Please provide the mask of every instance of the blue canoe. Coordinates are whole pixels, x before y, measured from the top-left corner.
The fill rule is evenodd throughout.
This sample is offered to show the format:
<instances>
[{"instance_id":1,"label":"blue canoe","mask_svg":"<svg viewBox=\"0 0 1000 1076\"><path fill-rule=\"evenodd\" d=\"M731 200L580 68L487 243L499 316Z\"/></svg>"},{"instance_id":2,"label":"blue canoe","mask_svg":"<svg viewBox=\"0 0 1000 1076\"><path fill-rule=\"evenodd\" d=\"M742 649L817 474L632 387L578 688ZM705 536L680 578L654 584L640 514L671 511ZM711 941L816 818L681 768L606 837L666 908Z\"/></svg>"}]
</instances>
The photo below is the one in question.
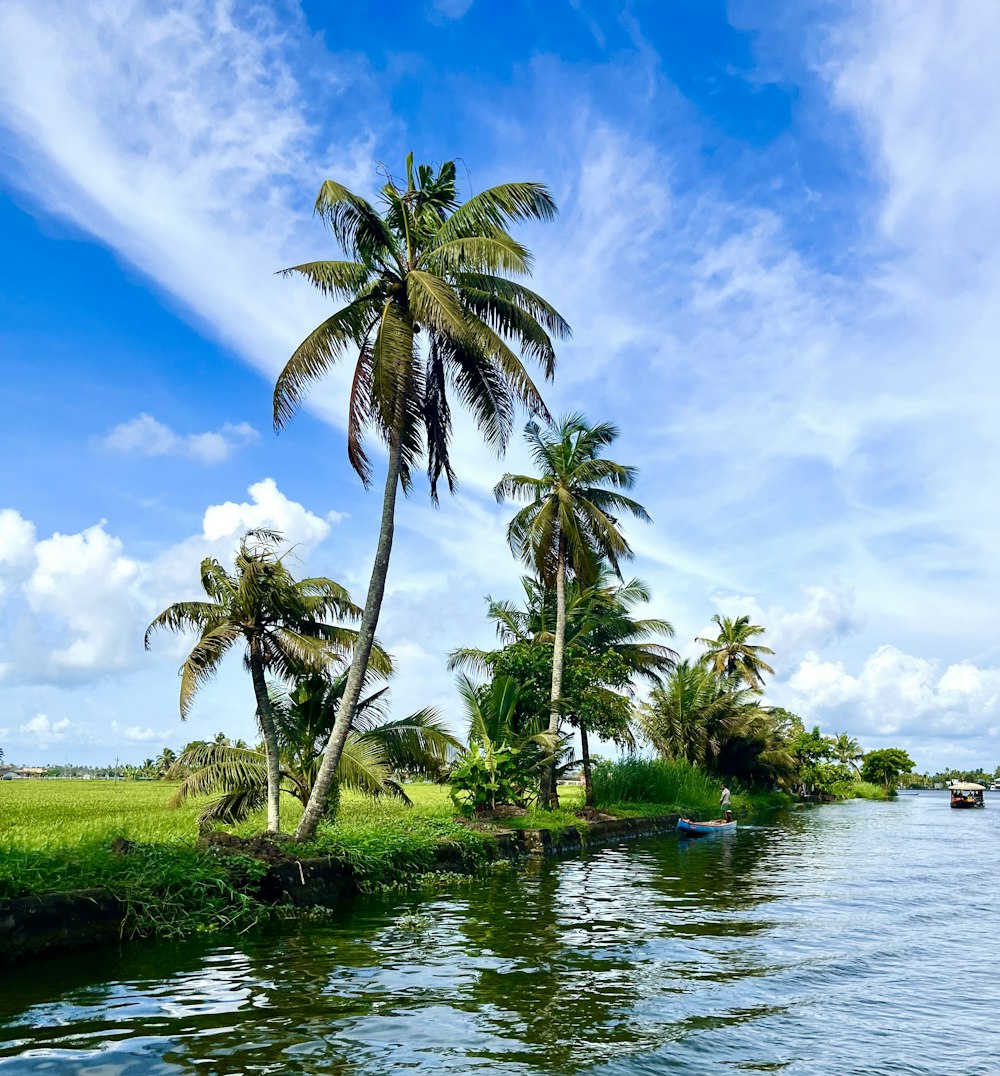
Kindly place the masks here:
<instances>
[{"instance_id":1,"label":"blue canoe","mask_svg":"<svg viewBox=\"0 0 1000 1076\"><path fill-rule=\"evenodd\" d=\"M683 836L701 836L719 832L726 832L735 830L738 823L734 820L730 821L718 820L703 822L695 822L688 819L679 819L676 825L677 832Z\"/></svg>"}]
</instances>

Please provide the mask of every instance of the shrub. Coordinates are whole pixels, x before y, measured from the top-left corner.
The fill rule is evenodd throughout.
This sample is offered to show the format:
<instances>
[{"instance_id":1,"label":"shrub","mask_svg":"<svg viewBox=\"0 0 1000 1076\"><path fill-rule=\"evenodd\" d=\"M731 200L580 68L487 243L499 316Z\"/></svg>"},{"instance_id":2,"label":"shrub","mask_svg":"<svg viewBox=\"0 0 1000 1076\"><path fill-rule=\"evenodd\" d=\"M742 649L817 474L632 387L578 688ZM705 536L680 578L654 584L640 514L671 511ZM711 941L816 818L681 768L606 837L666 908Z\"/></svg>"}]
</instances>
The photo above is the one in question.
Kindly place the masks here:
<instances>
[{"instance_id":1,"label":"shrub","mask_svg":"<svg viewBox=\"0 0 1000 1076\"><path fill-rule=\"evenodd\" d=\"M527 748L512 747L505 744L496 749L490 744L482 749L474 742L455 763L450 774L451 796L458 809L469 814L493 809L501 805L526 806L538 777L539 754L532 744Z\"/></svg>"}]
</instances>

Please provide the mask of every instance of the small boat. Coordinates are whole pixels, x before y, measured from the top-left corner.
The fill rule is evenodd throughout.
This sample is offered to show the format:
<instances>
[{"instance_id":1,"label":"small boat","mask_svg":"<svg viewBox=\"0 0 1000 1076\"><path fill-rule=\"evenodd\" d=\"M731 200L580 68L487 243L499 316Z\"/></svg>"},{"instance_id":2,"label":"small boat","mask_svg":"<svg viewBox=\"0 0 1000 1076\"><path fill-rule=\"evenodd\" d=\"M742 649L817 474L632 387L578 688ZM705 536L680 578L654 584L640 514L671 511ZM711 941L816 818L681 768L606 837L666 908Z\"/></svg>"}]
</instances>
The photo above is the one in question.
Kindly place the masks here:
<instances>
[{"instance_id":1,"label":"small boat","mask_svg":"<svg viewBox=\"0 0 1000 1076\"><path fill-rule=\"evenodd\" d=\"M950 797L950 807L955 808L981 808L985 806L983 794L986 787L978 783L958 782L953 782L949 785Z\"/></svg>"},{"instance_id":2,"label":"small boat","mask_svg":"<svg viewBox=\"0 0 1000 1076\"><path fill-rule=\"evenodd\" d=\"M675 830L682 836L689 836L693 837L706 835L714 833L732 831L738 826L735 820L726 821L722 819L703 822L697 822L686 819L678 819Z\"/></svg>"}]
</instances>

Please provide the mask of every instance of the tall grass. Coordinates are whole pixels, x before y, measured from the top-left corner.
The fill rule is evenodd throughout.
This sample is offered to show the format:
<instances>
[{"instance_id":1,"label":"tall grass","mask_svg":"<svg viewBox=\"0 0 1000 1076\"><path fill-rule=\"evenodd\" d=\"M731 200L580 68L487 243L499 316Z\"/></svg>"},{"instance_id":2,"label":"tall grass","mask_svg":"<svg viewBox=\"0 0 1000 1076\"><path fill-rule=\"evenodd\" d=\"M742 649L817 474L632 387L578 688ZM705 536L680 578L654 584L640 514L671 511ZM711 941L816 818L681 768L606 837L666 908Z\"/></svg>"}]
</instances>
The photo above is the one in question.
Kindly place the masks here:
<instances>
[{"instance_id":1,"label":"tall grass","mask_svg":"<svg viewBox=\"0 0 1000 1076\"><path fill-rule=\"evenodd\" d=\"M892 795L881 785L860 781L853 783L852 793L853 797L868 800L879 800L886 801L892 798Z\"/></svg>"},{"instance_id":2,"label":"tall grass","mask_svg":"<svg viewBox=\"0 0 1000 1076\"><path fill-rule=\"evenodd\" d=\"M719 813L720 782L685 761L631 757L615 762L602 762L593 768L594 806L605 808L648 808L651 804L664 813L675 813L700 817L717 817Z\"/></svg>"}]
</instances>

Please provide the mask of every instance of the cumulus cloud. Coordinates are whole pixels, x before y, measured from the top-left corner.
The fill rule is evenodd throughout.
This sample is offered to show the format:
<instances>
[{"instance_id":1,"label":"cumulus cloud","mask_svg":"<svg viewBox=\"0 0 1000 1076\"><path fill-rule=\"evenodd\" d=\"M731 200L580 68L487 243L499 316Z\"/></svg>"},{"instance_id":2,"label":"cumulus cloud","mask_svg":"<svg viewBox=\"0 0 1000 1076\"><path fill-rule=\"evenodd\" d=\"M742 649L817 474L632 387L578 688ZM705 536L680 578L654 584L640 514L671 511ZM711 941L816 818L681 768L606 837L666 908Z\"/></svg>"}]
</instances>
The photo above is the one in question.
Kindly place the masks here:
<instances>
[{"instance_id":1,"label":"cumulus cloud","mask_svg":"<svg viewBox=\"0 0 1000 1076\"><path fill-rule=\"evenodd\" d=\"M848 672L843 662L824 661L816 653L808 655L786 682L792 708L800 706L820 720L824 717L849 721L854 730L880 736L935 737L996 737L1000 700L1000 669L981 668L969 661L947 664L909 654L892 645L882 645L866 658L856 676Z\"/></svg>"},{"instance_id":2,"label":"cumulus cloud","mask_svg":"<svg viewBox=\"0 0 1000 1076\"><path fill-rule=\"evenodd\" d=\"M133 419L115 426L100 442L106 450L127 454L149 456L177 456L208 464L223 463L239 448L257 438L257 432L248 423L226 424L218 431L183 435L177 433L147 413L143 413Z\"/></svg>"},{"instance_id":3,"label":"cumulus cloud","mask_svg":"<svg viewBox=\"0 0 1000 1076\"><path fill-rule=\"evenodd\" d=\"M35 541L35 529L33 524L24 518L15 510L7 508L0 510L0 600L2 600L8 587L21 578L29 568L32 560Z\"/></svg>"},{"instance_id":4,"label":"cumulus cloud","mask_svg":"<svg viewBox=\"0 0 1000 1076\"><path fill-rule=\"evenodd\" d=\"M94 675L130 667L141 651L141 639L134 637L135 624L143 619L147 607L142 594L142 572L140 563L124 554L122 541L106 532L103 521L76 534L55 534L36 543L33 552L34 566L19 588L29 616L8 644L13 653L5 674L5 679L71 683L85 681Z\"/></svg>"},{"instance_id":5,"label":"cumulus cloud","mask_svg":"<svg viewBox=\"0 0 1000 1076\"><path fill-rule=\"evenodd\" d=\"M121 539L109 533L104 521L75 534L56 534L25 547L22 539L35 530L19 516L7 529L18 538L7 547L20 569L10 594L19 601L17 618L0 638L5 659L0 665L0 679L8 683L81 684L132 669L147 660L142 643L144 629L157 613L173 601L201 597L198 570L202 558L214 555L226 565L244 533L253 527L279 531L303 559L328 536L338 513L322 518L285 496L271 478L249 486L249 500L209 506L205 511L202 532L171 546L150 561L128 555ZM183 644L180 640L162 650L174 659Z\"/></svg>"},{"instance_id":6,"label":"cumulus cloud","mask_svg":"<svg viewBox=\"0 0 1000 1076\"><path fill-rule=\"evenodd\" d=\"M802 589L803 604L799 608L790 610L778 605L762 606L756 597L736 594L718 595L715 600L719 613L734 618L747 614L752 623L765 627L765 634L754 641L773 649L777 656L774 661L779 676L798 661L806 653L828 647L857 632L863 622L855 608L854 594L850 589L832 586L810 585ZM707 624L698 634L702 637L714 637L717 631L715 624Z\"/></svg>"},{"instance_id":7,"label":"cumulus cloud","mask_svg":"<svg viewBox=\"0 0 1000 1076\"><path fill-rule=\"evenodd\" d=\"M28 721L17 728L17 739L31 746L44 749L54 744L65 741L72 736L76 739L80 732L68 718L53 720L43 713L38 713Z\"/></svg>"},{"instance_id":8,"label":"cumulus cloud","mask_svg":"<svg viewBox=\"0 0 1000 1076\"><path fill-rule=\"evenodd\" d=\"M292 543L301 546L308 552L329 535L331 522L339 521L340 513L330 512L325 519L318 517L298 503L290 500L279 490L274 479L267 478L248 487L251 501L242 503L230 502L209 507L204 514L203 537L206 542L212 543L237 537L247 530L254 528L268 528L278 530Z\"/></svg>"},{"instance_id":9,"label":"cumulus cloud","mask_svg":"<svg viewBox=\"0 0 1000 1076\"><path fill-rule=\"evenodd\" d=\"M144 728L137 726L127 726L122 733L122 738L127 742L146 743L156 741L162 741L168 737L169 733L158 731L148 727Z\"/></svg>"}]
</instances>

